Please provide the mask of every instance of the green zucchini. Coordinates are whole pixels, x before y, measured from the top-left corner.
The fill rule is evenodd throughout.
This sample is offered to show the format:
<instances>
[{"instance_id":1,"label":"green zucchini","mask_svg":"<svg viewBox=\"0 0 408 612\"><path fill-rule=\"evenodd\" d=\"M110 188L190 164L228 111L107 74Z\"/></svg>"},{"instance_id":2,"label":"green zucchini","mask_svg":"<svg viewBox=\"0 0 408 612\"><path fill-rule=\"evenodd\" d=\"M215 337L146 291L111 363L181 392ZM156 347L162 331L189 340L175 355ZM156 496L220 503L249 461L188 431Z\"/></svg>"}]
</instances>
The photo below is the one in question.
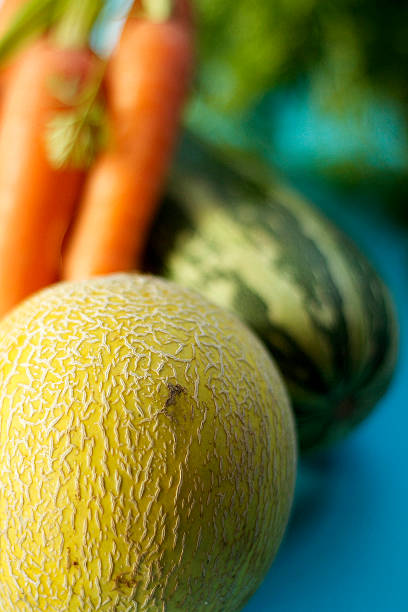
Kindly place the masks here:
<instances>
[{"instance_id":1,"label":"green zucchini","mask_svg":"<svg viewBox=\"0 0 408 612\"><path fill-rule=\"evenodd\" d=\"M214 302L236 313L259 335L274 357L285 378L297 419L300 448L305 451L328 445L344 436L371 411L389 385L397 359L397 325L389 293L373 268L352 242L300 196L273 179L265 167L236 156L227 156L227 161L192 137L186 135L175 161L167 193L151 236L148 254L150 270L197 290Z\"/></svg>"}]
</instances>

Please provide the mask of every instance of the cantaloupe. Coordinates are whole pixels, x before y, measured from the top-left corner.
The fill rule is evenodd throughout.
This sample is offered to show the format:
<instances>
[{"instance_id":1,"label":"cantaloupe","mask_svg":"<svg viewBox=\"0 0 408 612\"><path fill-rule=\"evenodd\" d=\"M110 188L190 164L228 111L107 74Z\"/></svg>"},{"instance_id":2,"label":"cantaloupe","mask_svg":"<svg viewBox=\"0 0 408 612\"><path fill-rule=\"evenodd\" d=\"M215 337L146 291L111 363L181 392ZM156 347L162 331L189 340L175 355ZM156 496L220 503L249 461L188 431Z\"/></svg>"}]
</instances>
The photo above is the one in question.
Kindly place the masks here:
<instances>
[{"instance_id":1,"label":"cantaloupe","mask_svg":"<svg viewBox=\"0 0 408 612\"><path fill-rule=\"evenodd\" d=\"M281 378L264 347L240 321L192 291L153 277L120 275L57 285L30 298L0 323L0 612L137 612L232 612L240 609L259 584L276 553L287 522L293 494L296 454L292 415Z\"/></svg>"}]
</instances>

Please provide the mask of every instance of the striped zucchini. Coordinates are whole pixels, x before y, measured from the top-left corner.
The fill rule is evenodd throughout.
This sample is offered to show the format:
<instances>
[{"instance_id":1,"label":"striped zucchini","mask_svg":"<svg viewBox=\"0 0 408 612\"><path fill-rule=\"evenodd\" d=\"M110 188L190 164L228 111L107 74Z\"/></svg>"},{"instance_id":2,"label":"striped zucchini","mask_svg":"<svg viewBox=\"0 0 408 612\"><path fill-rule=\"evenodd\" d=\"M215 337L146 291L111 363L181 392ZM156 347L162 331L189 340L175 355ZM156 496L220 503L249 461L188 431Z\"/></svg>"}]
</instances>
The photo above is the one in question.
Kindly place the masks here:
<instances>
[{"instance_id":1,"label":"striped zucchini","mask_svg":"<svg viewBox=\"0 0 408 612\"><path fill-rule=\"evenodd\" d=\"M151 270L199 291L212 301L235 312L258 333L275 358L285 378L296 414L300 446L303 451L325 446L342 437L368 414L384 393L391 379L397 356L397 326L388 291L366 259L349 239L312 207L292 191L273 180L263 166L230 156L227 163L192 137L186 135L180 149L170 181L169 189L153 231L148 256Z\"/></svg>"}]
</instances>

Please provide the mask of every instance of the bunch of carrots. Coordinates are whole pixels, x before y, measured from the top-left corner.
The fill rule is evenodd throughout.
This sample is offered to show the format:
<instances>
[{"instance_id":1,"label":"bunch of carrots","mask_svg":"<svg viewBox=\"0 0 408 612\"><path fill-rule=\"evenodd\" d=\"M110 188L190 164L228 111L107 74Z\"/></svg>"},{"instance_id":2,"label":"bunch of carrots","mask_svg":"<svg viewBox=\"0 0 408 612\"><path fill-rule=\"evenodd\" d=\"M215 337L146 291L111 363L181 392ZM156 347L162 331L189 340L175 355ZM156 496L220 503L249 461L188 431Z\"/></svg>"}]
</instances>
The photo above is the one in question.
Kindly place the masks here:
<instances>
[{"instance_id":1,"label":"bunch of carrots","mask_svg":"<svg viewBox=\"0 0 408 612\"><path fill-rule=\"evenodd\" d=\"M193 26L189 0L137 0L130 9L120 38L110 58L104 60L94 54L88 44L90 32L105 3L101 0L3 0L0 13L0 317L32 292L59 280L70 280L140 268L147 237L158 203L177 135L182 111L188 93L193 67Z\"/></svg>"}]
</instances>

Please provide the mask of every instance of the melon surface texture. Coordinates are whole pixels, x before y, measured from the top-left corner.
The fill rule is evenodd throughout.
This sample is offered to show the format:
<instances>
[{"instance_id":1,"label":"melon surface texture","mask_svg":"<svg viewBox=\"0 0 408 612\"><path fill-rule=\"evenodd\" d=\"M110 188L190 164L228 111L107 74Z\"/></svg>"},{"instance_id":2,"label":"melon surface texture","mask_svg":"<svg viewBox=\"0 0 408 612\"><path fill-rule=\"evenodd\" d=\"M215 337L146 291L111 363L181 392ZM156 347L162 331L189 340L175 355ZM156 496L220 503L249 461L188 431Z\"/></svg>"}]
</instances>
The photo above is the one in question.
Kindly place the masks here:
<instances>
[{"instance_id":1,"label":"melon surface texture","mask_svg":"<svg viewBox=\"0 0 408 612\"><path fill-rule=\"evenodd\" d=\"M189 290L151 276L117 275L87 281L54 285L26 301L0 323L0 610L4 612L125 612L231 612L240 610L262 580L275 555L283 535L292 502L296 462L296 448L292 414L279 373L259 340L235 317Z\"/></svg>"}]
</instances>

